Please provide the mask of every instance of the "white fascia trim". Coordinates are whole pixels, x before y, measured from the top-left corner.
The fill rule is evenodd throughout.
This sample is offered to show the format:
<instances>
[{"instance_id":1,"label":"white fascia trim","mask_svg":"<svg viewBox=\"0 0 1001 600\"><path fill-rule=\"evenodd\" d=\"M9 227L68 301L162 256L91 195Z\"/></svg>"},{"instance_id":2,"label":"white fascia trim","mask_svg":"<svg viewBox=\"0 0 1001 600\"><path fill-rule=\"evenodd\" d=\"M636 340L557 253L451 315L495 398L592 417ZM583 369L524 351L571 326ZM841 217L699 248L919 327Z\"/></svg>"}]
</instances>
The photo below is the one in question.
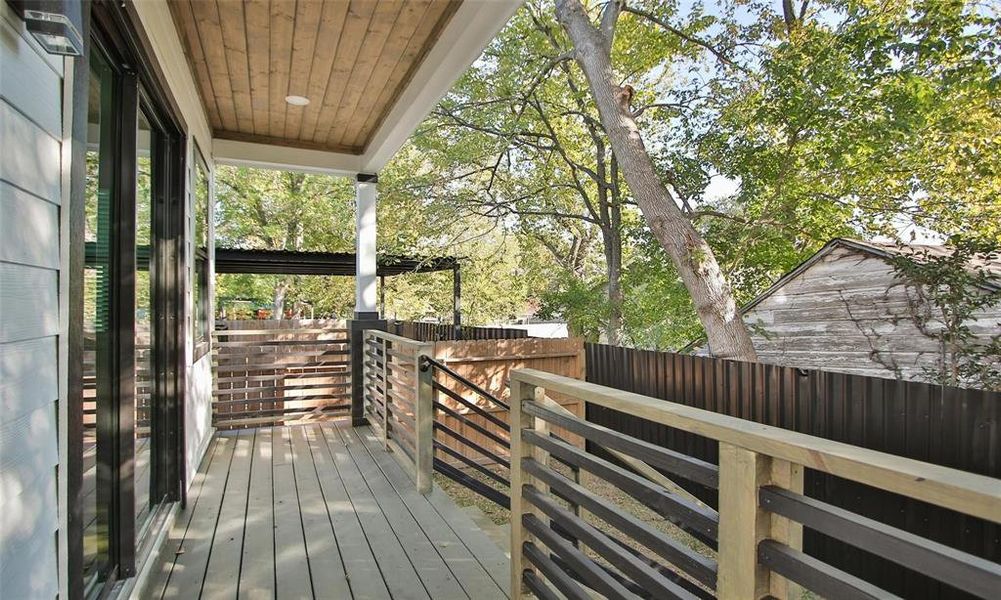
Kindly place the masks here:
<instances>
[{"instance_id":1,"label":"white fascia trim","mask_svg":"<svg viewBox=\"0 0 1001 600\"><path fill-rule=\"evenodd\" d=\"M356 155L249 142L229 140L216 138L213 141L212 153L217 164L221 164L331 175L352 176L361 171L361 157Z\"/></svg>"},{"instance_id":2,"label":"white fascia trim","mask_svg":"<svg viewBox=\"0 0 1001 600\"><path fill-rule=\"evenodd\" d=\"M524 0L464 0L421 65L411 81L398 98L361 158L361 171L376 173L393 157L437 103L451 88L455 82L481 54L483 50L506 24Z\"/></svg>"}]
</instances>

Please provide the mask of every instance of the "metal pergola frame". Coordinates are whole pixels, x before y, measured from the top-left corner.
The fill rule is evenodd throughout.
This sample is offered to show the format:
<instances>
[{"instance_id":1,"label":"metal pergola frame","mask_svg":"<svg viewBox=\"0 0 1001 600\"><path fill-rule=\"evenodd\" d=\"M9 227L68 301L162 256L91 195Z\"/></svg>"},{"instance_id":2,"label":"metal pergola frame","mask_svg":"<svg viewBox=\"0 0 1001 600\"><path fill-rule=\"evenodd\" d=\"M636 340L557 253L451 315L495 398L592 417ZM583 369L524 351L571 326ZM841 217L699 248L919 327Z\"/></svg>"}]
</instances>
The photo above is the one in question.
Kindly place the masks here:
<instances>
[{"instance_id":1,"label":"metal pergola frame","mask_svg":"<svg viewBox=\"0 0 1001 600\"><path fill-rule=\"evenodd\" d=\"M356 276L356 254L349 252L322 252L215 248L215 274L254 274ZM398 275L439 272L451 270L453 275L453 325L461 327L461 284L460 261L454 257L436 257L426 258L379 254L376 272L380 280L380 313L385 314L385 278Z\"/></svg>"}]
</instances>

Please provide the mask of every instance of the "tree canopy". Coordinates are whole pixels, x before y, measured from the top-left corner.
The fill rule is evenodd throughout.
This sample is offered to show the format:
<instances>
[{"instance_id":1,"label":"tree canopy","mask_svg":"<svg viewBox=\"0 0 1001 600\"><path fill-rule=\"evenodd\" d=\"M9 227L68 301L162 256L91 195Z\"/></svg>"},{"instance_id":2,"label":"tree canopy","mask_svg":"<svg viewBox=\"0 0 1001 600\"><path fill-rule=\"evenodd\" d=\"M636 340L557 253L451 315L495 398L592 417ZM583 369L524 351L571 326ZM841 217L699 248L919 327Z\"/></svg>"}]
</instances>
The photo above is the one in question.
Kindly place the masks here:
<instances>
[{"instance_id":1,"label":"tree canopy","mask_svg":"<svg viewBox=\"0 0 1001 600\"><path fill-rule=\"evenodd\" d=\"M914 232L935 238L975 240L979 247L1001 246L1001 23L996 5L954 0L807 0L803 2L629 0L623 3L611 53L617 84L625 91L661 181L715 254L739 304L747 301L835 236L908 238ZM464 311L470 323L488 323L528 314L565 318L575 334L650 348L678 348L702 333L692 302L677 272L639 214L564 30L558 25L551 0L528 0L380 176L379 252L463 257ZM219 168L217 232L218 244L282 249L351 250L353 237L353 192L347 179ZM309 278L244 281L220 276L219 295L272 301L282 285L290 301L307 300L322 314L348 314L352 309L351 281L324 282ZM388 315L448 318L451 298L449 275L399 276L387 284ZM596 24L605 2L582 3Z\"/></svg>"}]
</instances>

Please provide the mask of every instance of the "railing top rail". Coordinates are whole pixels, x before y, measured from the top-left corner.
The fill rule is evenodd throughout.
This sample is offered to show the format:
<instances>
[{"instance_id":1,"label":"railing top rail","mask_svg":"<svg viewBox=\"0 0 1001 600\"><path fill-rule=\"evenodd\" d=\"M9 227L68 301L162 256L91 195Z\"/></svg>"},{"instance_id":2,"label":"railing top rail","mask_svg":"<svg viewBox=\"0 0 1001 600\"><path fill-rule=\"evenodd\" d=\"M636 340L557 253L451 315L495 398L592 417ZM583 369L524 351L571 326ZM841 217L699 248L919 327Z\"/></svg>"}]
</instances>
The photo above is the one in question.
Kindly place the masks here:
<instances>
[{"instance_id":1,"label":"railing top rail","mask_svg":"<svg viewBox=\"0 0 1001 600\"><path fill-rule=\"evenodd\" d=\"M367 329L363 331L366 338L377 338L396 343L415 347L432 345L428 342L423 342L409 338L389 333L384 331L371 329Z\"/></svg>"},{"instance_id":2,"label":"railing top rail","mask_svg":"<svg viewBox=\"0 0 1001 600\"><path fill-rule=\"evenodd\" d=\"M709 411L599 385L528 368L512 370L510 379L576 397L590 403L636 416L651 421L802 465L817 470L995 522L1001 522L1001 480L946 467L837 442Z\"/></svg>"}]
</instances>

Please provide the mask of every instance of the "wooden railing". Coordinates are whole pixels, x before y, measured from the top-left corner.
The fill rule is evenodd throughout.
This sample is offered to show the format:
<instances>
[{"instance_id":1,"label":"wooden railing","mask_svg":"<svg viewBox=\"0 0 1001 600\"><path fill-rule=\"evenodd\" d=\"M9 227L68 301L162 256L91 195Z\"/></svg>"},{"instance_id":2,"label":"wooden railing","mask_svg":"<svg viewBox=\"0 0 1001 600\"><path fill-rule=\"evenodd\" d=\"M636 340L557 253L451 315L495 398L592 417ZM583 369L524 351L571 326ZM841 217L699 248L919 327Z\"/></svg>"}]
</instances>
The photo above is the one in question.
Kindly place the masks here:
<instances>
[{"instance_id":1,"label":"wooden railing","mask_svg":"<svg viewBox=\"0 0 1001 600\"><path fill-rule=\"evenodd\" d=\"M291 424L347 414L350 408L350 364L347 329L341 321L220 321L213 335L212 364L214 378L213 401L213 426L224 429Z\"/></svg>"},{"instance_id":2,"label":"wooden railing","mask_svg":"<svg viewBox=\"0 0 1001 600\"><path fill-rule=\"evenodd\" d=\"M376 330L365 330L363 371L364 391L364 409L369 422L379 429L386 449L396 451L414 474L418 489L425 494L431 491L432 454L432 411L431 372L426 368L421 370L421 357L432 355L433 345Z\"/></svg>"},{"instance_id":3,"label":"wooden railing","mask_svg":"<svg viewBox=\"0 0 1001 600\"><path fill-rule=\"evenodd\" d=\"M802 531L805 526L893 561L976 597L993 598L1001 588L1001 565L945 546L803 495L803 471L808 468L994 522L1001 522L1001 480L878 452L526 368L514 371L511 378L511 588L513 598L529 591L539 598L557 598L554 588L567 598L586 598L596 593L609 598L799 598L801 587L827 598L892 598L891 594L802 552ZM719 445L719 466L604 428L562 411L546 399L551 392L575 397L588 403L709 438ZM554 426L576 433L619 459L616 463L590 454L551 435ZM718 490L718 512L684 490L694 484ZM556 462L577 467L610 487L582 485L577 476L566 477ZM602 488L629 498L622 504L601 495Z\"/></svg>"}]
</instances>

